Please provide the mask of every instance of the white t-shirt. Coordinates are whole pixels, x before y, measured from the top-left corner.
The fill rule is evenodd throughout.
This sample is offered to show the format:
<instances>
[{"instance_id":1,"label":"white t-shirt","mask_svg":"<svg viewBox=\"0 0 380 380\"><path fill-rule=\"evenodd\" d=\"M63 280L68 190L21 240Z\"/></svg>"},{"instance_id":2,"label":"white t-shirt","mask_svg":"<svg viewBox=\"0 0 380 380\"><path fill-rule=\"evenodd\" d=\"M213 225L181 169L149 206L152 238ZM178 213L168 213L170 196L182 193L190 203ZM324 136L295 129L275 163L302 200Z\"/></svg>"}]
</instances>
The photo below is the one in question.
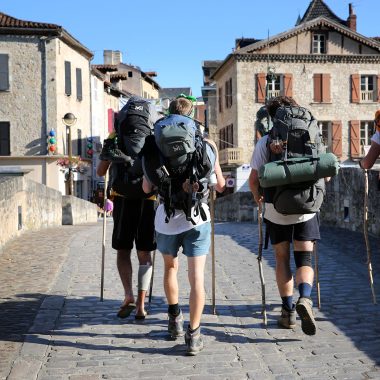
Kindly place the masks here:
<instances>
[{"instance_id":1,"label":"white t-shirt","mask_svg":"<svg viewBox=\"0 0 380 380\"><path fill-rule=\"evenodd\" d=\"M194 207L192 210L193 219L196 224L195 225L190 221L186 220L186 214L181 210L175 210L174 216L170 216L168 223L165 222L166 216L167 216L164 208L164 204L160 204L156 210L155 219L155 230L160 233L168 235L175 235L192 229L195 227L210 221L210 213L208 205L204 203L201 203L201 206L205 212L207 219L203 221L200 214L194 216Z\"/></svg>"},{"instance_id":2,"label":"white t-shirt","mask_svg":"<svg viewBox=\"0 0 380 380\"><path fill-rule=\"evenodd\" d=\"M272 203L265 203L264 212L264 217L271 222L282 225L287 225L305 222L311 219L315 216L315 213L309 214L301 214L285 215L277 212ZM270 156L268 146L267 148L268 134L260 139L257 143L253 152L250 164L251 168L257 171L265 164L269 161Z\"/></svg>"},{"instance_id":3,"label":"white t-shirt","mask_svg":"<svg viewBox=\"0 0 380 380\"><path fill-rule=\"evenodd\" d=\"M377 130L375 134L372 136L371 141L372 141L380 145L380 131Z\"/></svg>"}]
</instances>

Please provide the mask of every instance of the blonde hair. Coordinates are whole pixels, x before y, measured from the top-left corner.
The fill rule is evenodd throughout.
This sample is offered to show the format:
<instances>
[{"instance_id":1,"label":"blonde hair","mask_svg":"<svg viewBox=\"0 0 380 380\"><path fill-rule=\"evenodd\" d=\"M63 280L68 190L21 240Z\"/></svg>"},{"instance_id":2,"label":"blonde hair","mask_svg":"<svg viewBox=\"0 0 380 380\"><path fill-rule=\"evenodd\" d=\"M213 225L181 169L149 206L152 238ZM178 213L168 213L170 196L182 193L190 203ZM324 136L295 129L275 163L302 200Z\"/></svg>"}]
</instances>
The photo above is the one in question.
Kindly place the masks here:
<instances>
[{"instance_id":1,"label":"blonde hair","mask_svg":"<svg viewBox=\"0 0 380 380\"><path fill-rule=\"evenodd\" d=\"M193 112L193 104L191 100L184 98L178 98L172 101L171 102L169 108L169 113L172 114L177 114L191 117Z\"/></svg>"}]
</instances>

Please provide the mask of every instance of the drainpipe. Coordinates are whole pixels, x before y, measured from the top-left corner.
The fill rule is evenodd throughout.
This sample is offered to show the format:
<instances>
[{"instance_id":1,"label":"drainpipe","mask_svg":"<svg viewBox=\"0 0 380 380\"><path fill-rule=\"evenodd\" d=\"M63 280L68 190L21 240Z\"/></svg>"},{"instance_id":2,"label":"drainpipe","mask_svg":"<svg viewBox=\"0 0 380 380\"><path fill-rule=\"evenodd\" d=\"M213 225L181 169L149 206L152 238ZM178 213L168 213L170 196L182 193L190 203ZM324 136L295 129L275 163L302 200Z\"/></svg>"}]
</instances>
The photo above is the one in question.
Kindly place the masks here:
<instances>
[{"instance_id":1,"label":"drainpipe","mask_svg":"<svg viewBox=\"0 0 380 380\"><path fill-rule=\"evenodd\" d=\"M43 83L44 91L44 96L43 96L45 103L44 112L45 114L43 120L44 128L44 132L47 140L48 134L48 96L48 65L47 48L47 44L49 41L59 37L61 35L56 36L49 36L51 37L43 36L39 39L41 40L43 47L43 62L44 78L43 76L44 84ZM45 176L43 184L48 185L47 176L48 171L47 158L45 160ZM47 148L47 141L45 147L46 155L48 155Z\"/></svg>"}]
</instances>

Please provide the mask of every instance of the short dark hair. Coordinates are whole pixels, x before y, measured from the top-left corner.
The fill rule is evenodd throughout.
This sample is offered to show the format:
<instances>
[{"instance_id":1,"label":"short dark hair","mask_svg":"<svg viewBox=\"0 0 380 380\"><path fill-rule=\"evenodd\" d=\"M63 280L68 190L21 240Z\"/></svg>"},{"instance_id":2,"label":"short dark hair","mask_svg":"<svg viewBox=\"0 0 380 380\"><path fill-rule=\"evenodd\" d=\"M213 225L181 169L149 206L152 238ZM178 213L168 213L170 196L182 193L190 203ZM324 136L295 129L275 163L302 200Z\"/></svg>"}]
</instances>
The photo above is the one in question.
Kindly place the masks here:
<instances>
[{"instance_id":1,"label":"short dark hair","mask_svg":"<svg viewBox=\"0 0 380 380\"><path fill-rule=\"evenodd\" d=\"M290 97L284 96L279 96L270 99L266 107L269 114L272 118L275 116L277 109L281 107L282 106L298 106L298 105L294 99Z\"/></svg>"},{"instance_id":2,"label":"short dark hair","mask_svg":"<svg viewBox=\"0 0 380 380\"><path fill-rule=\"evenodd\" d=\"M171 101L170 105L169 106L169 113L172 114L177 114L181 115L190 116L192 112L193 108L193 104L191 100L184 98L180 97Z\"/></svg>"}]
</instances>

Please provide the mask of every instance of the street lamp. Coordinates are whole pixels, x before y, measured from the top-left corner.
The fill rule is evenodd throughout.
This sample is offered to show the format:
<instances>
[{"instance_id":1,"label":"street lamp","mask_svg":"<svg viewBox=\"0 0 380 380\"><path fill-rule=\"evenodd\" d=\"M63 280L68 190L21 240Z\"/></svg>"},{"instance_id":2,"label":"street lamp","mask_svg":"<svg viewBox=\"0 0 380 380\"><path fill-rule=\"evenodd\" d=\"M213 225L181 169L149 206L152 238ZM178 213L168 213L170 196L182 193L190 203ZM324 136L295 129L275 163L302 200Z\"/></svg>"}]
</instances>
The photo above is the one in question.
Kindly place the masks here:
<instances>
[{"instance_id":1,"label":"street lamp","mask_svg":"<svg viewBox=\"0 0 380 380\"><path fill-rule=\"evenodd\" d=\"M71 127L76 123L77 119L74 114L70 113L66 113L62 119L63 123L65 124L68 137L68 150L69 166L68 171L69 169L69 195L73 195L74 191L73 192L73 187L72 156L72 148L71 131Z\"/></svg>"}]
</instances>

